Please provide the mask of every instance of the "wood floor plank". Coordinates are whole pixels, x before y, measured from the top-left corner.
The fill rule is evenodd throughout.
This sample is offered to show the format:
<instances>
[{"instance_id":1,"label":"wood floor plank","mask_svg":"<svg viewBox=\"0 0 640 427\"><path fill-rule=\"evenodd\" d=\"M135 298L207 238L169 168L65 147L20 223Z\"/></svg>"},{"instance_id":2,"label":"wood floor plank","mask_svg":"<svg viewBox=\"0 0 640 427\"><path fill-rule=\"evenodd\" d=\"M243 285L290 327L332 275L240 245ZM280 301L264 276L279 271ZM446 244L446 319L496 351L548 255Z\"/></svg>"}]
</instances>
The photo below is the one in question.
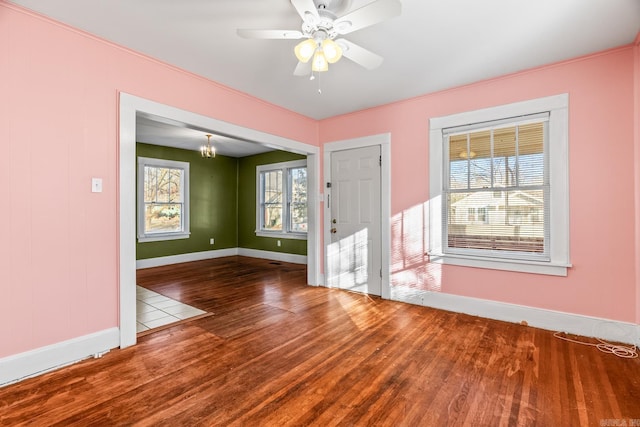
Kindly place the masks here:
<instances>
[{"instance_id":1,"label":"wood floor plank","mask_svg":"<svg viewBox=\"0 0 640 427\"><path fill-rule=\"evenodd\" d=\"M305 285L306 266L241 257L231 257L139 270L137 284L214 314L140 336L137 345L0 388L0 425L108 425L339 426L515 426L598 425L608 421L640 422L640 359L621 359L588 347L559 340L549 331L416 306L348 292Z\"/></svg>"}]
</instances>

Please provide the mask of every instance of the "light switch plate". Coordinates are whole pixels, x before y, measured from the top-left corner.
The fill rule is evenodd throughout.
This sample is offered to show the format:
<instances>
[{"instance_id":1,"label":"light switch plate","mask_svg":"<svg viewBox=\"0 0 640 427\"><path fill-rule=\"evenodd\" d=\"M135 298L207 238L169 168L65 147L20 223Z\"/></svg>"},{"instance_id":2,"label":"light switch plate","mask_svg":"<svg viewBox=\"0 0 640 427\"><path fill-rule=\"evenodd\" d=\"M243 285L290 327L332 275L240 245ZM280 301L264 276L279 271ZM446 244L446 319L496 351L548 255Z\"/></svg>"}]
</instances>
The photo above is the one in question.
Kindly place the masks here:
<instances>
[{"instance_id":1,"label":"light switch plate","mask_svg":"<svg viewBox=\"0 0 640 427\"><path fill-rule=\"evenodd\" d=\"M92 178L92 192L95 193L101 193L102 191L102 179L100 178Z\"/></svg>"}]
</instances>

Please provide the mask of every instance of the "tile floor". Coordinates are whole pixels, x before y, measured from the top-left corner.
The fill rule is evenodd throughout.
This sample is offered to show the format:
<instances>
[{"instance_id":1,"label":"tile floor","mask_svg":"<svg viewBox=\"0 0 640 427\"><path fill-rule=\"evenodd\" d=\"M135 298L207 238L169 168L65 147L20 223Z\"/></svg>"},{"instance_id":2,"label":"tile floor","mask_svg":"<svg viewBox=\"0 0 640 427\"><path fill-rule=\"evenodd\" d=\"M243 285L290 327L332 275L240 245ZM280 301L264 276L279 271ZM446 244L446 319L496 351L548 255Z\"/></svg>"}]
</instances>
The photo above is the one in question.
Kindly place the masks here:
<instances>
[{"instance_id":1,"label":"tile floor","mask_svg":"<svg viewBox=\"0 0 640 427\"><path fill-rule=\"evenodd\" d=\"M137 311L137 332L142 332L192 317L207 313L204 311L172 299L145 288L137 286L136 293L137 303L136 307Z\"/></svg>"}]
</instances>

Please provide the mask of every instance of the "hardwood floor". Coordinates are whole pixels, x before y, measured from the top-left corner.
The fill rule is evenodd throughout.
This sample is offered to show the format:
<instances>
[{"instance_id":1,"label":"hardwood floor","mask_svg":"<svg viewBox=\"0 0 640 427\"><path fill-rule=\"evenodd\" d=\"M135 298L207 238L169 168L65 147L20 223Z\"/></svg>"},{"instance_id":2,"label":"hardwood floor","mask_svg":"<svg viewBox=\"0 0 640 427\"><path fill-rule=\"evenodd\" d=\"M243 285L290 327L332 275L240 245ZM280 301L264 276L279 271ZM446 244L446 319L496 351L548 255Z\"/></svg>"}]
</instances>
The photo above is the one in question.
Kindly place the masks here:
<instances>
[{"instance_id":1,"label":"hardwood floor","mask_svg":"<svg viewBox=\"0 0 640 427\"><path fill-rule=\"evenodd\" d=\"M395 302L337 290L305 286L305 266L239 257L233 257L141 270L137 284L214 314L140 337L138 345L122 350L113 350L100 359L92 359L0 389L0 424L5 425L170 425L277 426L290 425L470 426L527 425L550 426L622 425L640 421L640 359L623 359L586 347L559 340L548 331Z\"/></svg>"}]
</instances>

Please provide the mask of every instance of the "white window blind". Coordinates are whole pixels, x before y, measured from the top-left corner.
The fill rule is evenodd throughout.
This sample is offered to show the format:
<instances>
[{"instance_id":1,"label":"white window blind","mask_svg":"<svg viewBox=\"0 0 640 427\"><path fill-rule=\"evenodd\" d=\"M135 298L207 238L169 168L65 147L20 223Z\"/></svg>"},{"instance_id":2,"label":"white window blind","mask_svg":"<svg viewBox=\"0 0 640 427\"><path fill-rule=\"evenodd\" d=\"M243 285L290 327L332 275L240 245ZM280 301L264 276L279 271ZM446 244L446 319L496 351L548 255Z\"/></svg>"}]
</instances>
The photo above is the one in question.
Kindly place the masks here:
<instances>
[{"instance_id":1,"label":"white window blind","mask_svg":"<svg viewBox=\"0 0 640 427\"><path fill-rule=\"evenodd\" d=\"M442 238L444 253L476 256L549 261L550 217L550 196L548 154L548 127L549 113L534 114L443 129L443 195L442 212L444 228Z\"/></svg>"}]
</instances>

